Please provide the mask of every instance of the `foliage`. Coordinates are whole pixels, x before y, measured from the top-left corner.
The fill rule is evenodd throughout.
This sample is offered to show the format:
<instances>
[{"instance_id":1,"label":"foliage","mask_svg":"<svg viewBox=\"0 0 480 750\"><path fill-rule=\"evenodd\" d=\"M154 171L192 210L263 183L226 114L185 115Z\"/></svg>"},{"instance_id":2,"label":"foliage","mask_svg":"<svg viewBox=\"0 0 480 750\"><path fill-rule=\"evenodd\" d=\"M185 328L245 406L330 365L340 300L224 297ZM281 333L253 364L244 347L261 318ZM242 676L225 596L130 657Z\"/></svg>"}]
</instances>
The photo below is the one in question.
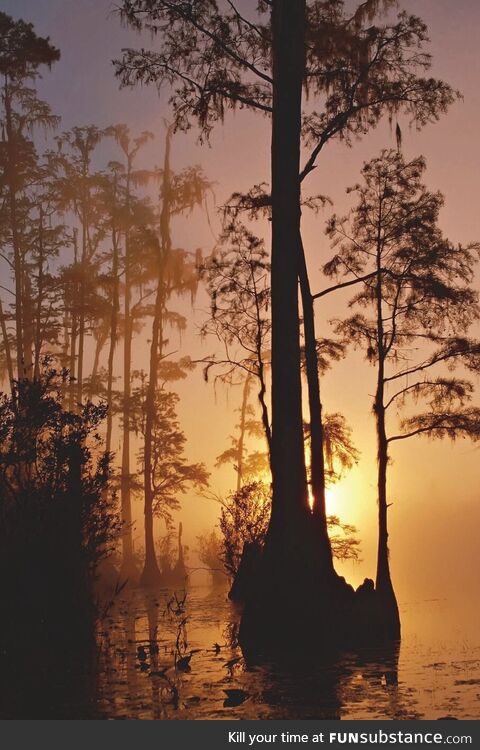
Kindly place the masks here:
<instances>
[{"instance_id":1,"label":"foliage","mask_svg":"<svg viewBox=\"0 0 480 750\"><path fill-rule=\"evenodd\" d=\"M14 379L13 338L16 354L16 377L22 379L26 374L30 377L33 363L31 355L34 342L38 343L41 322L34 331L33 290L31 285L36 273L32 269L32 259L37 243L45 259L57 251L55 233L49 238L41 220L44 207L42 183L52 164L48 158L41 162L34 141L34 135L38 130L46 132L58 125L58 118L53 115L47 103L39 99L35 86L41 65L52 65L59 57L59 51L50 44L49 40L36 35L31 24L15 20L0 12L0 70L2 75L0 113L2 136L0 147L0 238L1 256L13 278L15 294L12 309L15 331L14 339L9 330L8 319L0 300L0 316L2 339L2 352L10 384ZM39 272L40 281L38 292L39 297L43 295L42 282L45 278L45 268ZM39 235L34 229L39 224ZM50 238L54 244L50 248Z\"/></svg>"},{"instance_id":2,"label":"foliage","mask_svg":"<svg viewBox=\"0 0 480 750\"><path fill-rule=\"evenodd\" d=\"M333 556L339 560L345 561L348 560L359 561L360 541L357 536L357 529L354 525L342 523L338 516L331 515L327 517L327 522L331 546Z\"/></svg>"},{"instance_id":3,"label":"foliage","mask_svg":"<svg viewBox=\"0 0 480 750\"><path fill-rule=\"evenodd\" d=\"M105 416L105 407L87 403L77 415L62 408L62 377L51 368L37 381L24 381L16 383L12 394L0 396L0 463L2 474L1 487L3 528L12 530L15 525L17 534L34 534L40 538L44 534L55 535L63 521L66 525L63 533L59 533L59 544L74 521L80 525L71 532L78 534L81 555L93 573L99 560L109 552L118 534L119 524L114 501L105 491L108 480L110 457L102 452L99 428ZM47 517L54 528L46 528ZM14 523L19 516L23 519L22 523ZM25 540L25 549L30 546Z\"/></svg>"},{"instance_id":4,"label":"foliage","mask_svg":"<svg viewBox=\"0 0 480 750\"><path fill-rule=\"evenodd\" d=\"M206 533L202 534L197 537L197 552L201 563L210 570L214 579L219 578L222 573L222 569L223 565L222 561L223 547L222 539L216 529L212 529L210 533Z\"/></svg>"},{"instance_id":5,"label":"foliage","mask_svg":"<svg viewBox=\"0 0 480 750\"><path fill-rule=\"evenodd\" d=\"M186 436L180 428L176 412L176 408L179 398L175 393L158 389L156 394L153 424L152 447L152 472L153 508L155 515L163 519L170 528L172 521L172 513L180 508L180 495L184 494L192 487L200 489L207 487L209 475L204 465L200 463L189 463L185 455ZM144 400L143 395L143 387L141 387L135 396L140 406L140 411ZM144 428L144 420L137 425L142 435ZM143 461L143 448L138 456Z\"/></svg>"},{"instance_id":6,"label":"foliage","mask_svg":"<svg viewBox=\"0 0 480 750\"><path fill-rule=\"evenodd\" d=\"M157 554L161 571L164 575L168 575L173 569L178 558L178 549L176 543L176 537L173 525L167 529L166 534L157 538L156 545ZM185 553L185 548L182 549Z\"/></svg>"},{"instance_id":7,"label":"foliage","mask_svg":"<svg viewBox=\"0 0 480 750\"><path fill-rule=\"evenodd\" d=\"M339 481L342 477L345 471L349 470L359 461L359 453L354 444L352 438L352 430L348 425L344 416L339 413L326 413L323 420L323 442L325 466L325 476L326 484L333 484ZM305 432L308 437L309 425L305 425Z\"/></svg>"},{"instance_id":8,"label":"foliage","mask_svg":"<svg viewBox=\"0 0 480 750\"><path fill-rule=\"evenodd\" d=\"M240 483L253 481L263 476L268 476L270 471L268 451L264 450L248 450L246 442L250 437L261 441L265 440L265 434L262 422L255 418L255 409L251 404L246 403L234 411L240 414L240 422L235 426L237 433L229 436L230 445L217 457L215 467L231 464L236 472Z\"/></svg>"},{"instance_id":9,"label":"foliage","mask_svg":"<svg viewBox=\"0 0 480 750\"><path fill-rule=\"evenodd\" d=\"M214 357L207 359L204 373L207 380L212 367L222 367L218 377L222 382L233 383L243 374L261 378L263 370L269 366L269 354L270 319L269 315L270 297L269 279L270 265L264 243L239 221L232 221L226 225L220 239L221 250L213 253L200 267L200 276L205 283L210 299L210 316L201 329L202 336L214 336L222 344L223 354L220 358Z\"/></svg>"},{"instance_id":10,"label":"foliage","mask_svg":"<svg viewBox=\"0 0 480 750\"><path fill-rule=\"evenodd\" d=\"M439 212L443 204L443 195L428 190L421 181L426 167L422 157L407 162L399 151L383 151L380 156L366 163L362 171L363 182L350 189L358 199L350 217L332 217L327 230L337 252L323 269L327 274L342 278L364 278L359 290L349 305L360 310L336 325L337 331L363 350L368 361L378 367L384 387L395 387L376 408L401 410L422 402L428 406L427 413L405 417L400 433L389 436L388 442L420 434L435 436L461 434L478 435L479 410L469 405L473 391L472 385L462 377L446 377L441 366L452 369L462 367L478 372L480 364L480 344L467 336L469 329L480 317L478 294L471 286L480 248L478 244L455 245L444 237L438 225Z\"/></svg>"},{"instance_id":11,"label":"foliage","mask_svg":"<svg viewBox=\"0 0 480 750\"><path fill-rule=\"evenodd\" d=\"M87 402L79 413L66 412L62 406L62 376L50 368L39 380L16 382L11 395L1 395L0 405L0 569L4 585L5 614L0 631L0 640L16 637L26 628L29 634L34 625L37 637L61 641L91 639L96 614L93 591L98 563L112 551L121 531L121 524L116 509L116 498L108 490L110 457L103 452L98 430L105 416L105 408Z\"/></svg>"},{"instance_id":12,"label":"foliage","mask_svg":"<svg viewBox=\"0 0 480 750\"><path fill-rule=\"evenodd\" d=\"M248 483L259 481L262 476L268 476L270 472L268 452L260 450L248 451L246 445L246 440L250 438L264 439L264 430L261 422L254 418L255 412L252 406L247 403L245 410L242 435L242 423L236 424L237 434L229 436L230 446L219 455L216 460L216 467L231 464L240 477L242 482ZM338 482L346 471L350 470L359 461L359 452L353 443L352 431L343 415L339 413L325 413L323 420L323 445L327 484L332 484ZM304 423L304 430L305 439L309 438L310 424ZM241 413L243 409L239 408L236 411Z\"/></svg>"},{"instance_id":13,"label":"foliage","mask_svg":"<svg viewBox=\"0 0 480 750\"><path fill-rule=\"evenodd\" d=\"M234 578L238 570L244 546L247 542L262 547L269 523L271 510L270 487L262 482L252 482L229 496L222 504L219 524L223 539L222 559L225 569L230 576Z\"/></svg>"},{"instance_id":14,"label":"foliage","mask_svg":"<svg viewBox=\"0 0 480 750\"><path fill-rule=\"evenodd\" d=\"M342 0L311 0L307 5L305 89L312 104L303 121L303 136L311 151L302 173L302 178L312 171L319 153L331 138L338 138L348 143L375 127L386 112L391 118L402 113L418 127L437 119L455 99L456 94L446 83L427 76L432 61L425 49L428 40L426 26L418 17L402 12L395 19L381 14L396 4L395 0L366 0L350 13L350 5ZM125 86L143 83L168 86L177 129L187 130L196 122L202 138L207 138L215 124L222 122L228 109L245 108L269 115L272 110L272 44L270 18L272 3L260 2L251 13L242 14L233 1L223 7L215 1L203 0L193 3L174 3L168 0L124 0L120 8L122 19L138 31L150 32L159 45L150 49L125 49L122 59L116 61L116 72Z\"/></svg>"},{"instance_id":15,"label":"foliage","mask_svg":"<svg viewBox=\"0 0 480 750\"><path fill-rule=\"evenodd\" d=\"M251 482L236 492L229 495L222 503L219 524L223 539L223 546L221 558L228 575L234 578L238 570L243 550L245 544L252 544L261 548L264 544L269 522L271 510L271 490L270 486L261 482ZM356 536L357 532L355 527L341 522L337 516L329 516L327 520L333 556L341 560L358 560L358 553L360 543Z\"/></svg>"},{"instance_id":16,"label":"foliage","mask_svg":"<svg viewBox=\"0 0 480 750\"><path fill-rule=\"evenodd\" d=\"M0 16L0 74L14 80L30 78L35 78L38 74L38 68L42 65L50 66L60 58L60 51L51 45L49 38L39 37L35 32L32 24L20 20L16 21L1 11Z\"/></svg>"}]
</instances>

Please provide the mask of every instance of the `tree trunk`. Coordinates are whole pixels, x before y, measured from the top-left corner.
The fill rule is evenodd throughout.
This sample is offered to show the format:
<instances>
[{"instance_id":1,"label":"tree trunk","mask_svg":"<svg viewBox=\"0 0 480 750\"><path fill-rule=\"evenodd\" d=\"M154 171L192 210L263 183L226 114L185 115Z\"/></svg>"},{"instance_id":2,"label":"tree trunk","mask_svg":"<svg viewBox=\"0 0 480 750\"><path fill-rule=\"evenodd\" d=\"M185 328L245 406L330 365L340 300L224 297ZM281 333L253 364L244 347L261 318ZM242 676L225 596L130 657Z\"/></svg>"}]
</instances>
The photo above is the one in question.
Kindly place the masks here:
<instances>
[{"instance_id":1,"label":"tree trunk","mask_svg":"<svg viewBox=\"0 0 480 750\"><path fill-rule=\"evenodd\" d=\"M320 462L315 465L315 481L318 504L315 516L311 511L308 501L302 409L300 340L298 301L298 280L302 276L305 295L304 315L308 353L309 389L314 439L318 455L322 456L321 416L312 300L304 267L300 232L301 204L299 171L300 153L302 88L304 77L306 4L304 0L272 0L273 94L272 139L272 250L271 267L272 372L272 513L263 551L251 590L248 594L239 632L240 643L247 654L291 654L293 650L324 649L331 652L332 644L346 644L353 636L354 591L334 571L324 525L322 533L324 471Z\"/></svg>"},{"instance_id":2,"label":"tree trunk","mask_svg":"<svg viewBox=\"0 0 480 750\"><path fill-rule=\"evenodd\" d=\"M64 296L64 305L62 326L63 330L61 352L61 362L63 374L61 390L62 396L62 409L68 409L68 403L69 383L67 374L69 362L69 356L70 336L69 332L70 328L70 314L67 308L66 297L65 298L66 292L64 288L63 292Z\"/></svg>"},{"instance_id":3,"label":"tree trunk","mask_svg":"<svg viewBox=\"0 0 480 750\"><path fill-rule=\"evenodd\" d=\"M387 493L388 442L386 430L384 398L385 380L385 340L382 303L381 241L379 236L377 251L377 275L376 292L378 361L377 384L374 408L376 420L378 452L377 456L378 464L378 545L376 583L376 590L379 596L381 609L381 615L384 622L387 636L395 638L400 637L400 620L397 602L391 578L389 562L387 512L388 512Z\"/></svg>"},{"instance_id":4,"label":"tree trunk","mask_svg":"<svg viewBox=\"0 0 480 750\"><path fill-rule=\"evenodd\" d=\"M305 59L305 27L306 5L304 0L273 0L272 12L273 67L272 168L272 246L271 269L272 365L272 512L259 571L245 607L240 628L240 639L243 647L254 651L281 650L291 646L309 626L316 631L318 603L320 575L322 568L318 542L308 501L303 430L298 297L300 220L301 215L299 170L300 163L301 107Z\"/></svg>"},{"instance_id":5,"label":"tree trunk","mask_svg":"<svg viewBox=\"0 0 480 750\"><path fill-rule=\"evenodd\" d=\"M35 339L34 352L34 379L38 380L40 376L40 361L42 345L42 316L44 288L44 254L43 231L43 207L40 205L39 220L38 249L39 249L38 270L38 287L36 311Z\"/></svg>"},{"instance_id":6,"label":"tree trunk","mask_svg":"<svg viewBox=\"0 0 480 750\"><path fill-rule=\"evenodd\" d=\"M18 229L17 212L17 200L15 146L15 134L13 128L10 94L7 77L5 75L4 91L5 123L7 142L7 163L6 178L8 193L8 204L14 261L15 291L15 314L17 369L17 379L20 381L26 377L24 361L23 316L23 260Z\"/></svg>"},{"instance_id":7,"label":"tree trunk","mask_svg":"<svg viewBox=\"0 0 480 750\"><path fill-rule=\"evenodd\" d=\"M34 322L35 318L35 309L32 286L30 278L27 274L23 274L23 303L22 307L23 313L23 335L24 357L24 372L27 379L32 379L34 367L34 354L35 336L34 334L35 326Z\"/></svg>"},{"instance_id":8,"label":"tree trunk","mask_svg":"<svg viewBox=\"0 0 480 750\"><path fill-rule=\"evenodd\" d=\"M124 282L125 286L124 297L124 327L123 390L123 411L122 418L123 424L122 447L121 486L121 516L124 527L122 534L122 557L121 576L130 580L137 580L138 573L135 563L133 549L132 526L131 489L130 462L130 415L132 347L133 329L131 307L131 286L130 227L127 222L125 235ZM125 205L128 223L130 220L130 190L132 163L131 157L127 155L126 200Z\"/></svg>"},{"instance_id":9,"label":"tree trunk","mask_svg":"<svg viewBox=\"0 0 480 750\"><path fill-rule=\"evenodd\" d=\"M154 585L160 582L161 576L156 557L154 545L153 526L153 431L155 415L155 398L157 390L158 370L163 344L163 316L165 301L165 264L171 249L170 226L170 199L171 189L170 156L172 128L168 127L166 137L162 190L163 202L160 218L160 225L161 245L158 260L158 274L154 316L152 327L152 338L150 350L150 358L149 379L145 403L144 483L145 551L145 563L141 578L142 585Z\"/></svg>"},{"instance_id":10,"label":"tree trunk","mask_svg":"<svg viewBox=\"0 0 480 750\"><path fill-rule=\"evenodd\" d=\"M378 548L377 563L376 586L378 591L390 591L392 587L389 565L388 544L387 511L387 492L386 488L388 459L387 440L385 430L385 422L383 409L383 405L380 401L381 395L381 385L377 390L375 405L378 450L377 454L378 466L377 480L378 500Z\"/></svg>"},{"instance_id":11,"label":"tree trunk","mask_svg":"<svg viewBox=\"0 0 480 750\"><path fill-rule=\"evenodd\" d=\"M117 340L118 315L119 303L119 285L118 268L119 264L118 253L118 237L116 227L112 226L112 250L113 254L112 261L112 279L113 283L112 298L112 305L110 327L110 341L108 361L107 402L107 407L106 452L109 453L111 448L113 421L113 378L114 356Z\"/></svg>"},{"instance_id":12,"label":"tree trunk","mask_svg":"<svg viewBox=\"0 0 480 750\"><path fill-rule=\"evenodd\" d=\"M132 330L132 323L130 305L131 290L130 286L129 253L129 243L126 235L125 244L125 287L124 310L125 328L123 374L123 411L122 418L123 424L122 447L121 484L121 516L124 527L122 533L122 559L121 576L128 578L136 577L137 573L133 553L132 526L131 493L130 458L130 410L131 388Z\"/></svg>"},{"instance_id":13,"label":"tree trunk","mask_svg":"<svg viewBox=\"0 0 480 750\"><path fill-rule=\"evenodd\" d=\"M145 562L140 581L143 586L153 586L159 584L161 580L161 574L159 569L155 551L153 528L154 521L153 512L153 506L154 498L152 473L153 469L153 431L155 416L155 399L159 358L160 334L162 326L163 298L163 281L159 273L155 305L150 353L149 379L145 401L145 432L144 455L144 513L145 535Z\"/></svg>"},{"instance_id":14,"label":"tree trunk","mask_svg":"<svg viewBox=\"0 0 480 750\"><path fill-rule=\"evenodd\" d=\"M70 380L69 387L69 403L68 405L69 411L74 411L75 407L75 383L76 361L77 324L77 317L75 311L72 311L71 324L70 346L69 367Z\"/></svg>"},{"instance_id":15,"label":"tree trunk","mask_svg":"<svg viewBox=\"0 0 480 750\"><path fill-rule=\"evenodd\" d=\"M256 320L257 327L256 336L256 352L258 367L258 377L260 385L258 393L258 397L261 409L261 415L262 423L267 443L270 473L272 473L272 443L271 428L266 399L266 391L265 368L263 356L262 319L258 296L256 286L254 270L252 269L251 279L255 294Z\"/></svg>"},{"instance_id":16,"label":"tree trunk","mask_svg":"<svg viewBox=\"0 0 480 750\"><path fill-rule=\"evenodd\" d=\"M69 411L74 411L75 407L75 379L77 359L77 340L78 326L76 305L79 286L75 281L71 296L71 329L70 344L69 367L70 382L69 383L69 401L68 405ZM75 273L78 273L78 235L76 227L73 231L73 238L74 260Z\"/></svg>"},{"instance_id":17,"label":"tree trunk","mask_svg":"<svg viewBox=\"0 0 480 750\"><path fill-rule=\"evenodd\" d=\"M81 274L79 296L78 338L78 351L77 366L76 389L76 403L73 407L80 408L83 400L83 372L84 356L85 334L86 317L85 302L86 264L84 258L81 263Z\"/></svg>"},{"instance_id":18,"label":"tree trunk","mask_svg":"<svg viewBox=\"0 0 480 750\"><path fill-rule=\"evenodd\" d=\"M303 244L301 236L299 241L300 255L300 265L299 274L303 314L303 322L305 345L305 354L310 420L311 486L313 501L313 514L318 528L319 538L319 544L324 560L326 569L333 573L333 557L328 533L325 494L324 436L320 392L314 316L314 302L311 292Z\"/></svg>"},{"instance_id":19,"label":"tree trunk","mask_svg":"<svg viewBox=\"0 0 480 750\"><path fill-rule=\"evenodd\" d=\"M188 575L185 565L184 552L182 541L182 535L183 529L181 521L179 524L178 537L178 556L176 564L174 566L172 573L172 583L177 586L185 585Z\"/></svg>"},{"instance_id":20,"label":"tree trunk","mask_svg":"<svg viewBox=\"0 0 480 750\"><path fill-rule=\"evenodd\" d=\"M5 356L8 376L9 380L10 388L12 388L14 377L14 373L13 362L11 354L10 340L9 340L7 327L3 309L3 305L0 298L0 323L4 345Z\"/></svg>"},{"instance_id":21,"label":"tree trunk","mask_svg":"<svg viewBox=\"0 0 480 750\"><path fill-rule=\"evenodd\" d=\"M107 340L107 336L104 331L100 330L96 340L95 351L90 380L89 397L91 400L97 393L97 386L98 372L100 361L100 357Z\"/></svg>"},{"instance_id":22,"label":"tree trunk","mask_svg":"<svg viewBox=\"0 0 480 750\"><path fill-rule=\"evenodd\" d=\"M242 403L240 411L239 436L237 447L237 488L236 486L237 492L240 490L243 484L243 469L245 442L246 420L246 416L250 386L251 376L247 375L244 382L242 397Z\"/></svg>"},{"instance_id":23,"label":"tree trunk","mask_svg":"<svg viewBox=\"0 0 480 750\"><path fill-rule=\"evenodd\" d=\"M272 517L269 538L273 543L276 528L285 530L293 520L295 527L298 513L308 509L308 502L303 434L298 301L298 255L296 251L300 229L300 185L299 178L302 87L305 61L305 0L274 0L272 14L273 52L273 109L272 132L272 259L271 282L272 326Z\"/></svg>"}]
</instances>

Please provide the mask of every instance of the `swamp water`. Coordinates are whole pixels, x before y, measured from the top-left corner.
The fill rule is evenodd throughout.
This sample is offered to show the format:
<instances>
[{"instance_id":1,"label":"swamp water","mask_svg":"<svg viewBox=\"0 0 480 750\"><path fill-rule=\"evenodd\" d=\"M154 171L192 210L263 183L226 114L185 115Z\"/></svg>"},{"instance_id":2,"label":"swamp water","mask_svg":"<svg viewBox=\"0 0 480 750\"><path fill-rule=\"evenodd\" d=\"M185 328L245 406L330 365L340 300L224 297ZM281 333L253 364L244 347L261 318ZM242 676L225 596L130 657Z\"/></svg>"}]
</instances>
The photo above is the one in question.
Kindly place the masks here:
<instances>
[{"instance_id":1,"label":"swamp water","mask_svg":"<svg viewBox=\"0 0 480 750\"><path fill-rule=\"evenodd\" d=\"M478 718L480 705L480 634L477 609L474 615L446 600L414 601L400 605L404 638L397 653L374 650L343 655L327 664L315 665L311 659L281 668L274 664L246 665L236 641L239 616L227 598L225 589L205 586L191 586L184 600L184 592L145 592L138 590L122 591L103 620L99 631L100 655L95 658L95 666L74 664L63 670L60 666L46 674L34 705L18 704L27 675L17 674L18 684L12 686L19 699L13 713L22 718L196 719L400 719Z\"/></svg>"}]
</instances>

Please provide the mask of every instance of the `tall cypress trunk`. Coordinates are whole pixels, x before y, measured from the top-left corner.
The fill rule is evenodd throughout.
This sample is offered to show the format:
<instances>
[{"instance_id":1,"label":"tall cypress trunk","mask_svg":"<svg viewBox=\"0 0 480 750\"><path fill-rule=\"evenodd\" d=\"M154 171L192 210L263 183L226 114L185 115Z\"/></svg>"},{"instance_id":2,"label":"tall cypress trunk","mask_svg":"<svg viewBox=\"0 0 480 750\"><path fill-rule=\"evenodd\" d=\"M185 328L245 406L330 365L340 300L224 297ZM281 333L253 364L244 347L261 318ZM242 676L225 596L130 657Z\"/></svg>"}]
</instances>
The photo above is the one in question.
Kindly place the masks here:
<instances>
[{"instance_id":1,"label":"tall cypress trunk","mask_svg":"<svg viewBox=\"0 0 480 750\"><path fill-rule=\"evenodd\" d=\"M164 301L162 274L160 272L158 283L152 329L152 337L150 349L150 355L149 378L145 401L145 432L144 455L144 513L145 535L145 562L141 577L141 585L150 586L158 584L162 580L155 552L153 526L154 522L153 509L154 498L153 487L153 431L155 416L155 400L159 359L160 338L162 326L162 317ZM161 267L161 258L158 263Z\"/></svg>"},{"instance_id":2,"label":"tall cypress trunk","mask_svg":"<svg viewBox=\"0 0 480 750\"><path fill-rule=\"evenodd\" d=\"M16 204L15 187L15 166L12 152L12 146L10 142L12 135L11 108L7 77L5 75L4 90L4 98L6 118L6 129L8 145L7 174L10 217L12 221L12 239L14 254L15 286L15 318L17 353L17 380L23 376L22 353L18 346L22 338L22 323L21 304L20 258L15 208ZM2 304L0 300L0 319L10 386L11 388L15 379L13 359Z\"/></svg>"},{"instance_id":3,"label":"tall cypress trunk","mask_svg":"<svg viewBox=\"0 0 480 750\"><path fill-rule=\"evenodd\" d=\"M260 385L258 393L258 399L260 404L262 424L267 442L269 467L272 473L272 443L271 428L266 399L266 388L265 369L263 349L262 326L262 318L259 301L259 297L257 293L255 278L255 274L252 268L251 279L255 294L256 320L257 327L255 344L258 369L258 377Z\"/></svg>"},{"instance_id":4,"label":"tall cypress trunk","mask_svg":"<svg viewBox=\"0 0 480 750\"><path fill-rule=\"evenodd\" d=\"M172 576L172 580L175 585L179 585L184 584L187 576L187 571L185 565L184 550L182 542L183 525L180 521L178 532L178 556L177 561L173 567Z\"/></svg>"},{"instance_id":5,"label":"tall cypress trunk","mask_svg":"<svg viewBox=\"0 0 480 750\"><path fill-rule=\"evenodd\" d=\"M384 396L385 386L385 337L383 317L382 300L381 239L379 235L377 249L377 266L376 289L378 368L374 412L376 417L378 474L377 478L378 500L378 549L377 556L376 589L379 595L386 626L389 636L400 637L400 620L397 602L391 578L389 562L387 513L388 513L387 488L388 442L386 430Z\"/></svg>"},{"instance_id":6,"label":"tall cypress trunk","mask_svg":"<svg viewBox=\"0 0 480 750\"><path fill-rule=\"evenodd\" d=\"M35 317L35 307L33 297L33 291L29 273L23 273L23 293L22 291L23 301L22 307L23 313L24 371L25 377L31 379L33 375L34 363L34 353L35 337L34 335L35 325L34 321Z\"/></svg>"},{"instance_id":7,"label":"tall cypress trunk","mask_svg":"<svg viewBox=\"0 0 480 750\"><path fill-rule=\"evenodd\" d=\"M299 241L300 255L300 263L299 276L302 302L305 349L305 356L310 422L311 486L313 501L313 514L317 525L319 537L318 542L322 552L327 570L333 571L333 560L331 546L328 534L325 492L326 486L325 482L324 437L316 342L314 312L314 302L311 292L303 244L301 236Z\"/></svg>"},{"instance_id":8,"label":"tall cypress trunk","mask_svg":"<svg viewBox=\"0 0 480 750\"><path fill-rule=\"evenodd\" d=\"M40 376L40 361L42 345L42 316L44 289L44 254L43 231L43 207L40 205L39 220L38 249L39 249L38 270L38 286L35 333L34 360L34 377L37 381Z\"/></svg>"},{"instance_id":9,"label":"tall cypress trunk","mask_svg":"<svg viewBox=\"0 0 480 750\"><path fill-rule=\"evenodd\" d=\"M132 324L130 306L131 291L130 286L130 273L126 270L125 275L124 322L125 327L123 369L123 402L122 425L122 454L121 477L121 515L124 526L122 534L122 572L129 577L135 570L133 555L131 497L130 456L130 416L131 382L132 334ZM126 268L129 262L127 249L128 245L126 240Z\"/></svg>"},{"instance_id":10,"label":"tall cypress trunk","mask_svg":"<svg viewBox=\"0 0 480 750\"><path fill-rule=\"evenodd\" d=\"M160 218L160 250L158 260L158 274L150 353L149 378L145 403L144 484L145 557L145 563L140 582L144 585L154 585L160 581L161 577L155 553L153 529L153 504L154 500L153 491L153 432L155 416L155 399L158 381L158 370L163 344L163 316L165 301L165 270L167 259L171 250L170 223L170 209L171 181L170 158L172 128L168 127L166 137L162 189L163 203Z\"/></svg>"},{"instance_id":11,"label":"tall cypress trunk","mask_svg":"<svg viewBox=\"0 0 480 750\"><path fill-rule=\"evenodd\" d=\"M17 379L21 380L25 378L23 316L23 262L20 239L18 228L17 209L17 186L16 171L15 148L16 135L13 128L10 93L7 76L5 76L4 87L5 124L7 140L7 161L6 178L8 194L8 205L14 261L15 291L15 319Z\"/></svg>"},{"instance_id":12,"label":"tall cypress trunk","mask_svg":"<svg viewBox=\"0 0 480 750\"><path fill-rule=\"evenodd\" d=\"M77 317L76 312L72 311L71 325L70 344L69 367L70 378L69 389L69 400L68 407L71 412L75 409L75 378L77 355L76 356L77 333Z\"/></svg>"},{"instance_id":13,"label":"tall cypress trunk","mask_svg":"<svg viewBox=\"0 0 480 750\"><path fill-rule=\"evenodd\" d=\"M178 538L178 561L179 565L184 566L184 552L182 542L182 537L183 527L181 522L179 523Z\"/></svg>"},{"instance_id":14,"label":"tall cypress trunk","mask_svg":"<svg viewBox=\"0 0 480 750\"><path fill-rule=\"evenodd\" d=\"M10 340L9 340L5 317L3 309L3 305L0 298L0 324L4 345L5 356L8 376L9 380L10 387L12 387L14 378L14 371L13 360L11 354Z\"/></svg>"},{"instance_id":15,"label":"tall cypress trunk","mask_svg":"<svg viewBox=\"0 0 480 750\"><path fill-rule=\"evenodd\" d=\"M117 340L118 317L119 301L119 282L118 269L119 265L118 250L118 235L114 220L112 227L112 279L113 283L112 296L112 303L110 327L110 341L108 361L107 402L106 452L109 453L111 448L113 421L113 375L114 357Z\"/></svg>"},{"instance_id":16,"label":"tall cypress trunk","mask_svg":"<svg viewBox=\"0 0 480 750\"><path fill-rule=\"evenodd\" d=\"M129 225L130 217L130 200L131 158L127 156L126 202L127 226L125 230L125 238L124 281L125 286L124 297L124 346L123 369L122 457L121 476L121 515L124 526L122 534L122 561L121 574L127 578L134 578L137 574L133 553L132 523L130 462L130 413L132 344L133 330L131 308L131 286L130 229Z\"/></svg>"},{"instance_id":17,"label":"tall cypress trunk","mask_svg":"<svg viewBox=\"0 0 480 750\"><path fill-rule=\"evenodd\" d=\"M100 361L100 357L108 337L104 331L100 331L98 334L95 346L94 358L92 366L89 391L89 398L92 399L97 392L97 384L98 372Z\"/></svg>"},{"instance_id":18,"label":"tall cypress trunk","mask_svg":"<svg viewBox=\"0 0 480 750\"><path fill-rule=\"evenodd\" d=\"M392 586L389 565L387 516L387 481L388 447L385 428L385 417L383 403L383 384L378 377L377 387L374 410L375 408L377 436L377 458L378 464L377 479L378 501L378 544L376 586L379 591L390 592Z\"/></svg>"},{"instance_id":19,"label":"tall cypress trunk","mask_svg":"<svg viewBox=\"0 0 480 750\"><path fill-rule=\"evenodd\" d=\"M311 601L311 590L314 583L317 554L308 499L303 430L298 295L300 221L301 214L299 169L300 163L301 107L305 59L306 0L273 0L272 8L273 100L271 169L272 199L271 312L272 336L272 427L271 458L272 480L272 511L260 566L248 594L240 629L240 640L244 648L258 650L283 648L297 631L298 621L310 617L301 609ZM310 591L307 597L303 593L306 586Z\"/></svg>"},{"instance_id":20,"label":"tall cypress trunk","mask_svg":"<svg viewBox=\"0 0 480 750\"><path fill-rule=\"evenodd\" d=\"M301 210L299 179L302 87L304 78L306 5L305 0L272 0L273 99L272 134L272 249L271 268L272 369L272 512L263 552L242 617L239 636L243 648L254 653L275 652L314 646L320 640L322 645L339 639L347 599L352 591L334 574L326 538L321 546L318 520L309 509L303 433L298 285L302 255L300 228ZM305 303L308 343L314 342L313 309ZM316 406L319 402L317 364L310 347L309 366L317 377ZM315 386L315 379L310 376L310 386Z\"/></svg>"},{"instance_id":21,"label":"tall cypress trunk","mask_svg":"<svg viewBox=\"0 0 480 750\"><path fill-rule=\"evenodd\" d=\"M86 314L85 300L86 292L86 277L87 265L86 261L87 251L86 226L86 211L84 206L82 212L82 243L81 266L80 278L79 301L78 338L78 352L77 367L76 390L76 401L77 407L81 406L83 399L83 376L84 354L85 336Z\"/></svg>"},{"instance_id":22,"label":"tall cypress trunk","mask_svg":"<svg viewBox=\"0 0 480 750\"><path fill-rule=\"evenodd\" d=\"M249 392L250 388L251 376L247 375L245 379L242 394L242 403L240 411L239 436L237 447L237 492L240 490L243 484L243 473L244 451L245 443L246 421L246 417Z\"/></svg>"},{"instance_id":23,"label":"tall cypress trunk","mask_svg":"<svg viewBox=\"0 0 480 750\"><path fill-rule=\"evenodd\" d=\"M70 315L67 306L66 301L64 296L65 304L63 312L63 320L62 324L63 330L62 336L61 357L62 371L68 370L70 337L69 331L70 329ZM64 374L62 378L62 384L61 388L62 398L62 408L67 409L68 405L67 399L69 386L68 377Z\"/></svg>"},{"instance_id":24,"label":"tall cypress trunk","mask_svg":"<svg viewBox=\"0 0 480 750\"><path fill-rule=\"evenodd\" d=\"M300 230L300 184L299 179L302 88L305 62L305 0L274 0L272 12L273 60L273 105L271 167L272 175L272 262L271 273L272 339L272 515L267 545L283 535L295 531L297 515L308 509L308 502L303 433L298 300L298 241Z\"/></svg>"},{"instance_id":25,"label":"tall cypress trunk","mask_svg":"<svg viewBox=\"0 0 480 750\"><path fill-rule=\"evenodd\" d=\"M75 379L77 359L77 342L78 324L76 306L77 295L79 287L75 281L73 292L71 296L71 326L70 343L69 366L69 376L70 374L68 407L69 411L73 411L75 407ZM76 273L78 271L78 235L76 227L73 232L74 264Z\"/></svg>"}]
</instances>

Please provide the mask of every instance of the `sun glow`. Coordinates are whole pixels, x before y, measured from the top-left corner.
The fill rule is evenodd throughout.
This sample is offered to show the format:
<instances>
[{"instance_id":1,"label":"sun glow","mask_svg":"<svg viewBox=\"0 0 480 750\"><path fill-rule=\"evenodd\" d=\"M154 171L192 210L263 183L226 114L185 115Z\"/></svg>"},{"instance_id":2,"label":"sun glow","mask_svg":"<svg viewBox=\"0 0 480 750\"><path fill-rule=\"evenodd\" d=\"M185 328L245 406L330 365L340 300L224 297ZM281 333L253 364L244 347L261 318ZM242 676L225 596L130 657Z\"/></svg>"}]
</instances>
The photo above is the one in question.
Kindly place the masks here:
<instances>
[{"instance_id":1,"label":"sun glow","mask_svg":"<svg viewBox=\"0 0 480 750\"><path fill-rule=\"evenodd\" d=\"M336 515L336 509L338 512L338 487L335 485L326 488L325 493L325 497L326 509L327 515ZM312 489L310 483L308 486L308 500L309 506L311 510L313 509L314 499Z\"/></svg>"},{"instance_id":2,"label":"sun glow","mask_svg":"<svg viewBox=\"0 0 480 750\"><path fill-rule=\"evenodd\" d=\"M339 489L337 485L331 485L326 488L325 493L325 497L326 509L327 515L338 515L339 495Z\"/></svg>"}]
</instances>

